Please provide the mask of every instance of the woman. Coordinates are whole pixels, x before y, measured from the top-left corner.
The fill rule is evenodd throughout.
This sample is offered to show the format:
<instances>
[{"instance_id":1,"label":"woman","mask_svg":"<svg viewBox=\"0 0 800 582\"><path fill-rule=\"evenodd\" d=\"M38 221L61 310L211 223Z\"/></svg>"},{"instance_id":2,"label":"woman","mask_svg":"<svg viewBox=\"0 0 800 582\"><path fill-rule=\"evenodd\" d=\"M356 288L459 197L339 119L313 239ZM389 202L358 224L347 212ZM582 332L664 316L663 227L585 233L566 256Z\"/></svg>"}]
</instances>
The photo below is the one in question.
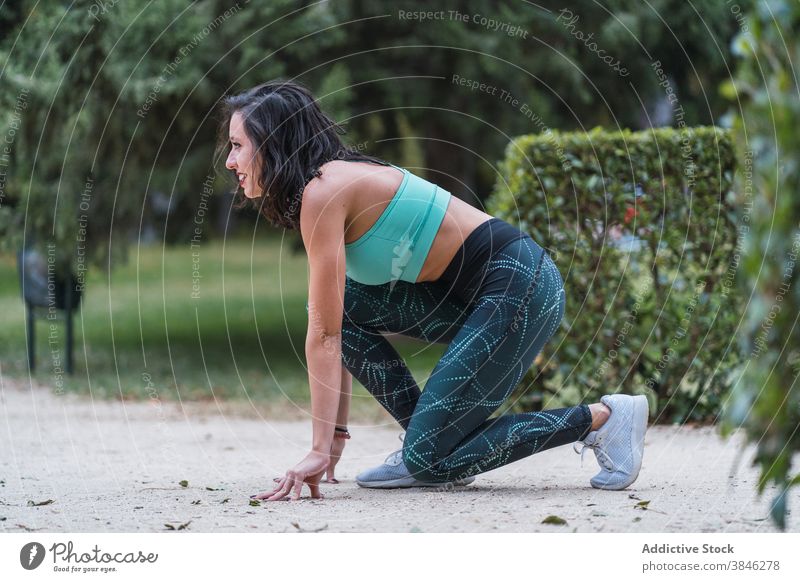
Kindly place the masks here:
<instances>
[{"instance_id":1,"label":"woman","mask_svg":"<svg viewBox=\"0 0 800 582\"><path fill-rule=\"evenodd\" d=\"M299 230L309 259L308 333L305 346L310 382L312 422L312 450L280 479L273 489L253 496L263 500L298 499L305 483L314 499L321 497L320 480L326 471L331 482L345 442L352 376L356 377L406 431L402 449L390 455L382 466L361 473L356 480L363 487L440 486L471 483L474 476L552 447L578 441L593 449L602 470L589 483L603 489L624 489L636 479L641 465L648 410L645 396L606 395L596 404L488 418L507 398L560 323L566 306L562 277L548 254L526 233L475 208L407 170L344 146L338 135L345 131L321 111L309 90L296 83L276 79L224 100L219 151L231 144L225 167L234 172L245 195L274 226ZM421 392L402 359L381 332L397 333L449 346Z\"/></svg>"}]
</instances>

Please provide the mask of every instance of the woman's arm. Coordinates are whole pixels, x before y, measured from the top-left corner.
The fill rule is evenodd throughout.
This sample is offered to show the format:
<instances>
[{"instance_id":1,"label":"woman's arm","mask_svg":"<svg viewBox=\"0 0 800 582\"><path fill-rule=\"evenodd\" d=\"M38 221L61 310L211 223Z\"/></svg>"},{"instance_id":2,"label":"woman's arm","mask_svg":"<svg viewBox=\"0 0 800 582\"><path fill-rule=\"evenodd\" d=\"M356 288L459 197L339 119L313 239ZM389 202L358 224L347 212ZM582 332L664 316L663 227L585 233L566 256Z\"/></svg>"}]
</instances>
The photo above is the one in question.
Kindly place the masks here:
<instances>
[{"instance_id":1,"label":"woman's arm","mask_svg":"<svg viewBox=\"0 0 800 582\"><path fill-rule=\"evenodd\" d=\"M343 197L337 195L336 189L323 178L313 180L304 191L300 219L301 233L308 258L309 270L308 329L306 339L306 355L308 366L313 426L312 447L315 452L329 454L340 407L342 384L342 324L344 313L343 303L346 277L344 242L344 226L346 214Z\"/></svg>"},{"instance_id":2,"label":"woman's arm","mask_svg":"<svg viewBox=\"0 0 800 582\"><path fill-rule=\"evenodd\" d=\"M345 268L344 229L346 210L343 197L338 196L338 191L322 177L311 181L303 192L300 216L300 230L309 261L308 331L306 336L305 349L309 378L312 420L312 450L293 468L289 469L273 491L255 497L272 501L282 499L292 491L294 499L299 499L303 484L308 484L313 498L320 498L319 482L330 463L330 455L335 425L339 414L342 385L342 325L344 310L343 302L346 276Z\"/></svg>"},{"instance_id":3,"label":"woman's arm","mask_svg":"<svg viewBox=\"0 0 800 582\"><path fill-rule=\"evenodd\" d=\"M352 387L352 376L343 364L341 367L341 389L336 426L347 428L349 410ZM339 483L335 476L335 469L342 455L346 441L344 438L334 438L331 448L328 468L326 482L333 483Z\"/></svg>"},{"instance_id":4,"label":"woman's arm","mask_svg":"<svg viewBox=\"0 0 800 582\"><path fill-rule=\"evenodd\" d=\"M341 337L315 333L310 329L306 341L306 357L308 366L311 402L312 428L312 451L329 454L340 407L341 397ZM310 302L310 311L314 308Z\"/></svg>"},{"instance_id":5,"label":"woman's arm","mask_svg":"<svg viewBox=\"0 0 800 582\"><path fill-rule=\"evenodd\" d=\"M337 417L337 426L343 427L347 427L348 423L349 412L352 389L352 376L343 364L341 367L341 388L338 412Z\"/></svg>"}]
</instances>

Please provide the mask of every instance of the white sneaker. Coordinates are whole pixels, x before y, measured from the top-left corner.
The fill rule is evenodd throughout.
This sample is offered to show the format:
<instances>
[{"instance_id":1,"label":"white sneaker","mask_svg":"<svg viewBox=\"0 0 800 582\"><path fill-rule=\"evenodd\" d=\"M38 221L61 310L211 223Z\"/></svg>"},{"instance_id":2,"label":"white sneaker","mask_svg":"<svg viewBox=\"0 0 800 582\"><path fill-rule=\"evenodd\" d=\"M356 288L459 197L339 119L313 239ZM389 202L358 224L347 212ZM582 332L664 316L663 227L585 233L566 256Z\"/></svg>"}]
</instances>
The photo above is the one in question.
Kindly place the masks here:
<instances>
[{"instance_id":1,"label":"white sneaker","mask_svg":"<svg viewBox=\"0 0 800 582\"><path fill-rule=\"evenodd\" d=\"M473 482L476 478L472 476L450 482L427 482L418 480L412 476L402 460L402 448L388 455L383 464L364 471L357 475L356 481L359 486L367 488L398 488L421 487L446 487L450 484L456 486L464 486ZM398 437L402 440L402 434Z\"/></svg>"},{"instance_id":2,"label":"white sneaker","mask_svg":"<svg viewBox=\"0 0 800 582\"><path fill-rule=\"evenodd\" d=\"M598 430L590 432L583 441L577 441L584 444L582 451L577 449L578 442L574 444L574 450L582 456L587 448L592 448L602 470L589 480L592 487L610 490L621 490L632 484L637 478L642 464L645 432L646 432L649 409L646 397L642 395L635 396L616 394L603 396L601 400L611 411L610 417Z\"/></svg>"}]
</instances>

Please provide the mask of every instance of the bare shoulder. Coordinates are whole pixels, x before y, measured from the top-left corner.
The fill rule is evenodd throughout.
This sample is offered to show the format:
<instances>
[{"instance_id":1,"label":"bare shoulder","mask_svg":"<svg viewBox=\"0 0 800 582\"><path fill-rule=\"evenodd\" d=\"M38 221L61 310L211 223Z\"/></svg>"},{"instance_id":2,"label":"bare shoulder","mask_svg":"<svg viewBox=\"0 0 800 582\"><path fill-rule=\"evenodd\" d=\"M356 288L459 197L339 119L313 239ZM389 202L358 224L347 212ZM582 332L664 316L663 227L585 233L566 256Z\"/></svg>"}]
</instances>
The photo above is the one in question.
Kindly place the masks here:
<instances>
[{"instance_id":1,"label":"bare shoulder","mask_svg":"<svg viewBox=\"0 0 800 582\"><path fill-rule=\"evenodd\" d=\"M302 237L308 249L312 232L315 238L324 237L328 239L332 237L343 237L345 221L349 206L349 195L354 176L352 168L348 168L348 162L333 160L323 165L321 175L309 181L303 192L300 214L300 225ZM321 242L317 240L315 244Z\"/></svg>"},{"instance_id":2,"label":"bare shoulder","mask_svg":"<svg viewBox=\"0 0 800 582\"><path fill-rule=\"evenodd\" d=\"M349 216L364 221L375 220L374 212L387 205L403 180L403 173L395 167L369 163L340 160L332 160L321 166L321 176L310 181L303 193L303 203L301 209L301 229L306 240L306 229L318 229L322 223L333 223L337 231L337 237L352 225Z\"/></svg>"},{"instance_id":3,"label":"bare shoulder","mask_svg":"<svg viewBox=\"0 0 800 582\"><path fill-rule=\"evenodd\" d=\"M352 168L353 164L338 160L332 160L320 166L321 175L309 181L303 193L303 207L307 204L314 206L322 204L323 206L337 200L341 200L347 193L348 187L359 174L358 169Z\"/></svg>"}]
</instances>

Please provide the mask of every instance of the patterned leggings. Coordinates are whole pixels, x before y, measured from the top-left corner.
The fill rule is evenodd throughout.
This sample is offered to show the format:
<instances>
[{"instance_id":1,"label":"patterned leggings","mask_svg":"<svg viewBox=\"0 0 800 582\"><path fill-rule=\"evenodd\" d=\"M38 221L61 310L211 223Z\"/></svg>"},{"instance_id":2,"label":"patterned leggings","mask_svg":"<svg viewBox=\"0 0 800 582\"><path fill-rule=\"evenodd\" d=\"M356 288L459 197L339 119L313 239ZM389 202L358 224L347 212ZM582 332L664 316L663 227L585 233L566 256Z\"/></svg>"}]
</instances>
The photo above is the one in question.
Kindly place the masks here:
<instances>
[{"instance_id":1,"label":"patterned leggings","mask_svg":"<svg viewBox=\"0 0 800 582\"><path fill-rule=\"evenodd\" d=\"M364 285L347 277L345 289L342 346L343 365L406 430L403 446L403 461L417 479L430 482L447 482L494 469L546 449L583 439L591 428L591 415L588 405L488 418L509 396L562 319L565 306L565 293L561 276L549 255L527 235L500 248L480 269L484 274L473 278L469 288L453 289L443 281L415 283L398 280L381 285ZM401 356L380 332L389 332L449 345L421 392Z\"/></svg>"}]
</instances>

